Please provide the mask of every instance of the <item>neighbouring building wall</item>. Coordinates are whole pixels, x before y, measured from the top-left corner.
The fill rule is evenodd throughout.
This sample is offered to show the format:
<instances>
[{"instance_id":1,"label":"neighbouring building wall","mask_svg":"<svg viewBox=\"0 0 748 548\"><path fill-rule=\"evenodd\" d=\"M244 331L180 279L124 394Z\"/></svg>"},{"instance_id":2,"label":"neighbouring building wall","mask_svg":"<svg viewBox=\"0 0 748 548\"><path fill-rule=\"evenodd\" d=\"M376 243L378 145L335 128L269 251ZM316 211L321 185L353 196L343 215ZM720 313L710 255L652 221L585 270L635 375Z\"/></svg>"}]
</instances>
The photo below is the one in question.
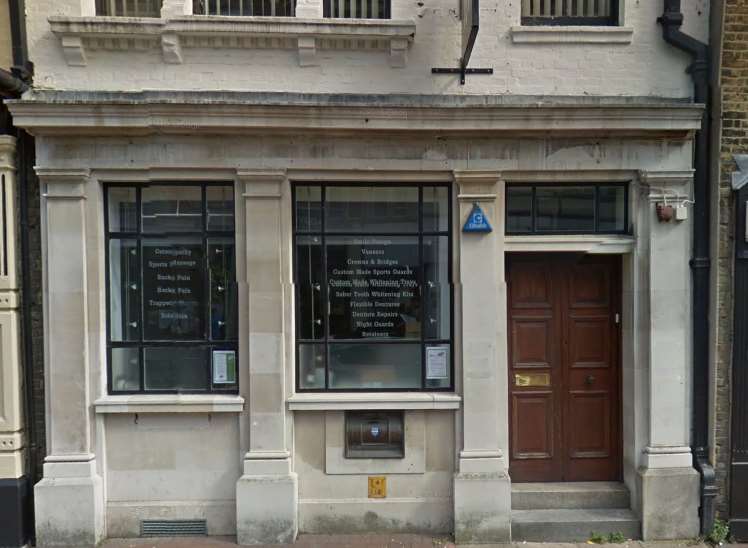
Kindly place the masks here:
<instances>
[{"instance_id":1,"label":"neighbouring building wall","mask_svg":"<svg viewBox=\"0 0 748 548\"><path fill-rule=\"evenodd\" d=\"M748 39L748 6L743 0L727 0L724 4L720 84L722 99L722 132L719 146L720 162L719 197L719 221L717 227L717 302L718 310L715 382L714 395L714 448L718 488L717 507L718 517L726 519L729 508L729 489L731 398L730 378L731 374L732 348L734 237L735 209L731 177L737 168L733 155L748 153L748 103L745 98L748 91L748 59L745 55L745 44Z\"/></svg>"}]
</instances>

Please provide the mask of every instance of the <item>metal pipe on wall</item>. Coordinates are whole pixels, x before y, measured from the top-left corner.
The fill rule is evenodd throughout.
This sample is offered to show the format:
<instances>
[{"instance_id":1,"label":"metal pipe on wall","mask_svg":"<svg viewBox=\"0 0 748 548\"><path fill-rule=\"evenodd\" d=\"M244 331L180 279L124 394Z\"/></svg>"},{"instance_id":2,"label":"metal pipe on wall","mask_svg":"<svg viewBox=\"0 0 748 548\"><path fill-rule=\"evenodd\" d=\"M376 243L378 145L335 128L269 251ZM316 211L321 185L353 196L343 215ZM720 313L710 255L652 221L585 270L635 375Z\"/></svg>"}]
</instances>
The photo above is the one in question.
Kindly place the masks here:
<instances>
[{"instance_id":1,"label":"metal pipe on wall","mask_svg":"<svg viewBox=\"0 0 748 548\"><path fill-rule=\"evenodd\" d=\"M710 197L709 176L711 152L710 132L711 124L710 58L708 45L682 32L683 17L680 0L665 0L663 15L656 20L662 27L664 41L692 56L692 63L687 70L694 82L694 102L704 104L701 129L696 133L694 151L694 187L693 244L691 265L693 285L692 312L693 375L692 432L691 446L694 466L701 476L700 508L701 534L708 534L713 527L715 514L716 481L714 469L709 460L709 339L710 245Z\"/></svg>"}]
</instances>

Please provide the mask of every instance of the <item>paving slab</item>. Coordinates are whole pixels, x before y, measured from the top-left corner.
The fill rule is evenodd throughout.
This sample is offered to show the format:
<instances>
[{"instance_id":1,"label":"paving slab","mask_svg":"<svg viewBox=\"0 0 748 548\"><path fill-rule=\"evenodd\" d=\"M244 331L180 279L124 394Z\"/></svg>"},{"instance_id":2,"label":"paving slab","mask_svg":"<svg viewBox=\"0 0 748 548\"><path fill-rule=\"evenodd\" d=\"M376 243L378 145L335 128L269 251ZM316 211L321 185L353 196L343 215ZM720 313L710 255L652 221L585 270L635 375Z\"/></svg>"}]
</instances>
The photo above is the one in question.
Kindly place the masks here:
<instances>
[{"instance_id":1,"label":"paving slab","mask_svg":"<svg viewBox=\"0 0 748 548\"><path fill-rule=\"evenodd\" d=\"M301 535L293 545L257 545L257 548L441 548L456 548L451 538L442 536L361 534L362 535ZM100 548L239 548L235 538L231 537L189 537L165 538L109 539L100 544ZM521 542L505 544L460 545L459 548L592 548L599 546L610 548L712 548L709 545L691 540L683 541L659 541L653 542L631 541L619 544L597 545L586 543L553 543ZM748 544L729 544L724 548L748 548Z\"/></svg>"}]
</instances>

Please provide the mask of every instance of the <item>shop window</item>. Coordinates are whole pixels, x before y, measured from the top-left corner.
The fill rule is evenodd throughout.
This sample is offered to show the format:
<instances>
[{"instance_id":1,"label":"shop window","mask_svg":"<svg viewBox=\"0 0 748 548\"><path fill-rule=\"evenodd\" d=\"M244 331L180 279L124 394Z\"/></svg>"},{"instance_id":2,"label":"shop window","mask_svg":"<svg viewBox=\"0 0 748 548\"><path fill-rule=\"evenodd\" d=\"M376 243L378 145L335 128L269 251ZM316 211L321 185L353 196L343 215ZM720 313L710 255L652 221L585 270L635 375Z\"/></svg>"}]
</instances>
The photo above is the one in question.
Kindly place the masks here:
<instances>
[{"instance_id":1,"label":"shop window","mask_svg":"<svg viewBox=\"0 0 748 548\"><path fill-rule=\"evenodd\" d=\"M618 0L522 0L522 25L553 25L557 26L572 25L612 26L618 24Z\"/></svg>"},{"instance_id":2,"label":"shop window","mask_svg":"<svg viewBox=\"0 0 748 548\"><path fill-rule=\"evenodd\" d=\"M296 292L297 385L298 391L452 390L452 309L450 188L446 185L361 186L346 184L306 185L294 185L295 228L294 265Z\"/></svg>"},{"instance_id":3,"label":"shop window","mask_svg":"<svg viewBox=\"0 0 748 548\"><path fill-rule=\"evenodd\" d=\"M216 184L164 184L135 186L111 185L106 187L107 268L107 311L108 388L110 393L165 392L235 392L237 388L237 301L235 274L234 203L233 186Z\"/></svg>"},{"instance_id":4,"label":"shop window","mask_svg":"<svg viewBox=\"0 0 748 548\"><path fill-rule=\"evenodd\" d=\"M626 184L582 184L578 185L509 185L507 189L506 210L506 234L622 234L628 232L628 188Z\"/></svg>"}]
</instances>

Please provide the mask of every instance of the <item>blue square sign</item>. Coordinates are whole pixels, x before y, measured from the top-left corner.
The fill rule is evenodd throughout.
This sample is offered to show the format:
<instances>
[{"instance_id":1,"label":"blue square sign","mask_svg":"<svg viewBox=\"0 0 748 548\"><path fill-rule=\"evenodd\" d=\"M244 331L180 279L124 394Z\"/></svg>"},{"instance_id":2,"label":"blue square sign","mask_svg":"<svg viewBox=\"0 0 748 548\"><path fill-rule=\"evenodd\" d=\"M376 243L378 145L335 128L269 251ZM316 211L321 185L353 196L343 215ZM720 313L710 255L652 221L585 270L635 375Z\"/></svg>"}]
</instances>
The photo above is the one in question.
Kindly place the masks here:
<instances>
[{"instance_id":1,"label":"blue square sign","mask_svg":"<svg viewBox=\"0 0 748 548\"><path fill-rule=\"evenodd\" d=\"M463 227L463 232L487 233L492 231L492 227L488 221L486 216L478 204L475 203Z\"/></svg>"}]
</instances>

